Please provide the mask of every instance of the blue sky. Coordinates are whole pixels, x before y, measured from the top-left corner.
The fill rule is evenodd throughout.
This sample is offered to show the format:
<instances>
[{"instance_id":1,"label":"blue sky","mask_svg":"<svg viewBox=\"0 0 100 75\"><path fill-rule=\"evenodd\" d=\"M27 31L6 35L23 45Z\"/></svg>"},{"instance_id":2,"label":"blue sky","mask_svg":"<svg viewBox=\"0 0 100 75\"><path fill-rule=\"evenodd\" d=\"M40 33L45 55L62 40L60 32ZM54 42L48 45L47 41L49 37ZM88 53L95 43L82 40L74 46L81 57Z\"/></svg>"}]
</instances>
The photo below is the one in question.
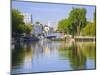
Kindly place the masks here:
<instances>
[{"instance_id":1,"label":"blue sky","mask_svg":"<svg viewBox=\"0 0 100 75\"><path fill-rule=\"evenodd\" d=\"M86 8L87 12L86 17L89 21L93 21L93 14L95 10L95 6L89 6L75 5L62 4L58 4L46 3L42 3L30 2L26 2L12 1L12 8L18 9L20 12L24 13L28 13L32 14L33 19L33 23L37 21L39 21L44 24L47 24L48 22L48 21L53 25L58 24L56 23L60 20L68 17L69 13L72 9L72 7Z\"/></svg>"}]
</instances>

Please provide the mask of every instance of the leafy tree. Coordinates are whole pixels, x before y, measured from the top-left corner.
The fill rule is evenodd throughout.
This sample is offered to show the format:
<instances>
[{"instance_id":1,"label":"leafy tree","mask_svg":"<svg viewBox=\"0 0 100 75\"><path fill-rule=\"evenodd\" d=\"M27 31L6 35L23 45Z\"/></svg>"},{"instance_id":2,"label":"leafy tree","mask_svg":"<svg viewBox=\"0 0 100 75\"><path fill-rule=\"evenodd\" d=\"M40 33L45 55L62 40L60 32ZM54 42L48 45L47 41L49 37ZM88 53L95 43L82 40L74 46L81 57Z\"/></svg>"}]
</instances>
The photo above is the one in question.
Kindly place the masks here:
<instances>
[{"instance_id":1,"label":"leafy tree","mask_svg":"<svg viewBox=\"0 0 100 75\"><path fill-rule=\"evenodd\" d=\"M32 25L26 25L25 28L25 32L26 34L30 34L33 28L32 29Z\"/></svg>"},{"instance_id":2,"label":"leafy tree","mask_svg":"<svg viewBox=\"0 0 100 75\"><path fill-rule=\"evenodd\" d=\"M25 27L23 20L24 16L23 18L23 14L22 16L21 14L18 10L14 9L12 9L12 33L15 34L20 34L24 33L24 25Z\"/></svg>"},{"instance_id":3,"label":"leafy tree","mask_svg":"<svg viewBox=\"0 0 100 75\"><path fill-rule=\"evenodd\" d=\"M24 33L26 28L25 25L21 24L20 23L17 27L17 31L16 29L17 33L21 34Z\"/></svg>"},{"instance_id":4,"label":"leafy tree","mask_svg":"<svg viewBox=\"0 0 100 75\"><path fill-rule=\"evenodd\" d=\"M88 36L95 36L96 34L96 8L93 14L94 16L94 22L87 22L85 27L82 29L81 34L81 35Z\"/></svg>"},{"instance_id":5,"label":"leafy tree","mask_svg":"<svg viewBox=\"0 0 100 75\"><path fill-rule=\"evenodd\" d=\"M61 19L63 20L59 21L57 30L60 32L65 33L65 34L68 33L68 27L69 23L68 19Z\"/></svg>"},{"instance_id":6,"label":"leafy tree","mask_svg":"<svg viewBox=\"0 0 100 75\"><path fill-rule=\"evenodd\" d=\"M68 26L68 31L70 35L71 33L72 37L73 39L74 37L74 36L77 32L77 28L75 24L73 22L72 24L70 20L69 19L70 24Z\"/></svg>"},{"instance_id":7,"label":"leafy tree","mask_svg":"<svg viewBox=\"0 0 100 75\"><path fill-rule=\"evenodd\" d=\"M76 35L80 35L80 32L82 29L83 28L86 26L86 9L82 8L73 8L69 14L69 15L68 19L63 19L60 21L59 21L58 25L58 29L59 31L64 33L68 33L72 35L73 38L75 34Z\"/></svg>"},{"instance_id":8,"label":"leafy tree","mask_svg":"<svg viewBox=\"0 0 100 75\"><path fill-rule=\"evenodd\" d=\"M94 23L88 22L87 21L87 26L86 24L85 29L84 27L81 33L82 35L87 36L95 36L96 34L96 27Z\"/></svg>"},{"instance_id":9,"label":"leafy tree","mask_svg":"<svg viewBox=\"0 0 100 75\"><path fill-rule=\"evenodd\" d=\"M85 28L86 22L86 9L84 8L73 8L69 14L68 20L69 18L70 23L69 30L70 28L70 32L74 37L75 34L80 35L80 31L84 26Z\"/></svg>"}]
</instances>

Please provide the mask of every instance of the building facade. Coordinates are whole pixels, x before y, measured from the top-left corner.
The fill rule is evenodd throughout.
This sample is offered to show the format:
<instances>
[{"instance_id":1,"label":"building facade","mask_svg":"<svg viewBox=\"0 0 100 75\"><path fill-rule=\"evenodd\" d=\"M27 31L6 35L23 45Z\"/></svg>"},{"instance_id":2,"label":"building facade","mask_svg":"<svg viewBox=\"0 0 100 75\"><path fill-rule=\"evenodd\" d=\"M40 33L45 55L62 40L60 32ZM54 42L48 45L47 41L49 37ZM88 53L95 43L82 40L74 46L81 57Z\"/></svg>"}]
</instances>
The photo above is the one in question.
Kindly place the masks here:
<instances>
[{"instance_id":1,"label":"building facade","mask_svg":"<svg viewBox=\"0 0 100 75\"><path fill-rule=\"evenodd\" d=\"M32 14L28 13L22 13L22 14L24 17L24 22L26 25L31 24L32 24Z\"/></svg>"},{"instance_id":2,"label":"building facade","mask_svg":"<svg viewBox=\"0 0 100 75\"><path fill-rule=\"evenodd\" d=\"M35 24L33 25L33 29L32 33L36 35L37 36L38 36L42 35L43 31L43 27L39 24Z\"/></svg>"}]
</instances>

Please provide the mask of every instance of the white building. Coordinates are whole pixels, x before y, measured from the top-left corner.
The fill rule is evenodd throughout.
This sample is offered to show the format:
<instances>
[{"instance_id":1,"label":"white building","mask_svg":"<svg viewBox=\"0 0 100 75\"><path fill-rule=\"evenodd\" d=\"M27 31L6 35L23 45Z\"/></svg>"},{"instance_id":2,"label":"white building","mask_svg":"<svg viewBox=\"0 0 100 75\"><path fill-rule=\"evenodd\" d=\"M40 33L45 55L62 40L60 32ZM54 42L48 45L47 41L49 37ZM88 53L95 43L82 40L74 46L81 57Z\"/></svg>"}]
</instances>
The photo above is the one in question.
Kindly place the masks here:
<instances>
[{"instance_id":1,"label":"white building","mask_svg":"<svg viewBox=\"0 0 100 75\"><path fill-rule=\"evenodd\" d=\"M22 14L24 17L24 22L27 26L27 24L32 24L32 14L26 13L22 13Z\"/></svg>"}]
</instances>

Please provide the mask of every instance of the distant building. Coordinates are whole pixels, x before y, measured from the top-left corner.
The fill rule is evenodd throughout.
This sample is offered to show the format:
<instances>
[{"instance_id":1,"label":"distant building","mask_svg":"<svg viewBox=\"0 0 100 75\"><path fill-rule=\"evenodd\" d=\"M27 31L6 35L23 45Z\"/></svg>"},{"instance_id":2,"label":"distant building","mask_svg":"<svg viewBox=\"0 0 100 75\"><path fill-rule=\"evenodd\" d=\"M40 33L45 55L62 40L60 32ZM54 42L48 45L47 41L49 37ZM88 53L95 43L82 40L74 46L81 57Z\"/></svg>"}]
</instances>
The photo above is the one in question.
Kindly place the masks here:
<instances>
[{"instance_id":1,"label":"distant building","mask_svg":"<svg viewBox=\"0 0 100 75\"><path fill-rule=\"evenodd\" d=\"M33 32L31 32L37 36L41 35L43 32L43 27L39 24L34 24L33 27Z\"/></svg>"},{"instance_id":2,"label":"distant building","mask_svg":"<svg viewBox=\"0 0 100 75\"><path fill-rule=\"evenodd\" d=\"M54 33L54 28L53 27L49 27L49 33Z\"/></svg>"},{"instance_id":3,"label":"distant building","mask_svg":"<svg viewBox=\"0 0 100 75\"><path fill-rule=\"evenodd\" d=\"M46 25L44 26L44 30L46 33L50 33L54 32L54 28Z\"/></svg>"},{"instance_id":4,"label":"distant building","mask_svg":"<svg viewBox=\"0 0 100 75\"><path fill-rule=\"evenodd\" d=\"M49 31L49 26L45 25L44 28L45 33L48 33Z\"/></svg>"},{"instance_id":5,"label":"distant building","mask_svg":"<svg viewBox=\"0 0 100 75\"><path fill-rule=\"evenodd\" d=\"M22 14L24 17L24 22L27 26L27 24L32 24L32 14L26 13L22 13Z\"/></svg>"}]
</instances>

